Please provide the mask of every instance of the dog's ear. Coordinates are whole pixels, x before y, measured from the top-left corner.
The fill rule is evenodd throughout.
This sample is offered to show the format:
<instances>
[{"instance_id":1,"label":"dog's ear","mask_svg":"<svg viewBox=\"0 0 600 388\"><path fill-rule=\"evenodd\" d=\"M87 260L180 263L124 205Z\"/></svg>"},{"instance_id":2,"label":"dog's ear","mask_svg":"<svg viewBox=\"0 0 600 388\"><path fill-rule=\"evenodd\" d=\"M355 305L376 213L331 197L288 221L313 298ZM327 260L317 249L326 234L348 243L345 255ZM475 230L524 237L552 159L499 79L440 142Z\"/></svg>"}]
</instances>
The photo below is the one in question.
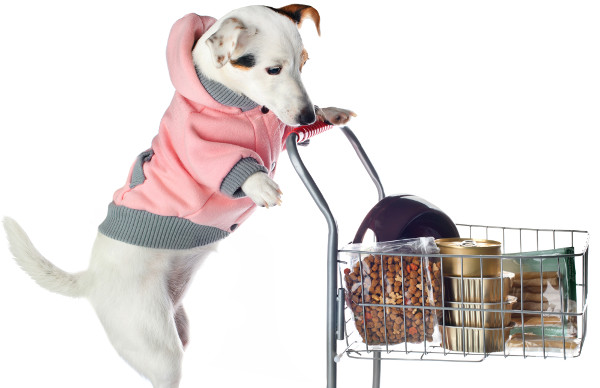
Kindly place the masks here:
<instances>
[{"instance_id":1,"label":"dog's ear","mask_svg":"<svg viewBox=\"0 0 600 388\"><path fill-rule=\"evenodd\" d=\"M311 6L299 4L292 4L279 8L270 8L275 11L288 17L297 24L299 29L301 26L303 21L307 18L311 19L315 24L317 31L320 37L320 16L317 10Z\"/></svg>"},{"instance_id":2,"label":"dog's ear","mask_svg":"<svg viewBox=\"0 0 600 388\"><path fill-rule=\"evenodd\" d=\"M212 53L214 62L217 68L221 68L232 59L242 54L246 49L249 38L257 33L256 28L247 28L238 18L228 18L223 21L217 31L207 39L206 43L209 47Z\"/></svg>"}]
</instances>

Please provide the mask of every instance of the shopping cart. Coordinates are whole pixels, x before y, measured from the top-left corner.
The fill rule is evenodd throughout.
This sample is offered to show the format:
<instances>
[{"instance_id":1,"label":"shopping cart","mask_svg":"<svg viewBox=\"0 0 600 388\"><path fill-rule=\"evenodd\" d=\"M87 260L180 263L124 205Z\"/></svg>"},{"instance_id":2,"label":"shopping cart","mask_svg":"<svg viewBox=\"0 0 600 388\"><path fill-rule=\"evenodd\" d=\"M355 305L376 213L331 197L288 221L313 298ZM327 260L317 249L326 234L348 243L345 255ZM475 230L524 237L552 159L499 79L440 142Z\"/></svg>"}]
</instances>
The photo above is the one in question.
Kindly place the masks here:
<instances>
[{"instance_id":1,"label":"shopping cart","mask_svg":"<svg viewBox=\"0 0 600 388\"><path fill-rule=\"evenodd\" d=\"M338 247L338 229L336 221L324 197L300 157L296 144L333 127L323 123L298 128L286 139L286 147L293 166L325 218L328 225L327 272L327 388L337 387L336 365L346 354L349 358L370 360L373 364L373 388L380 387L381 360L443 360L480 362L489 356L512 357L576 357L580 355L587 332L588 255L589 234L585 231L523 228L463 224L456 224L460 236L470 239L499 240L502 244L502 253L497 255L411 254L409 258L386 251L366 250L356 245L342 248ZM444 276L442 261L451 259L458 260L462 263L467 260L479 260L482 266L488 260L499 260L502 274L508 269L517 274L511 291L522 302L526 300L525 295L541 296L538 304L523 303L509 311L503 302L498 306L484 307L483 299L473 304L463 303L467 294L461 285L458 305L447 302L450 289ZM422 272L430 261L440 261L442 303L426 304L425 299L417 305L406 302L394 303L386 299L386 292L381 284L381 298L377 301L365 299L365 256L377 263L379 280L384 278L385 260L402 264L403 260L410 259ZM423 330L421 341L408 341L405 334L402 341L391 342L392 325L397 324L388 318L395 314L403 317L396 334L406 333L408 308L416 314L428 312L435 315L441 340L430 341ZM340 127L341 131L347 138L376 186L380 202L386 198L378 175L364 150L354 134L348 127ZM473 329L463 322L459 327L449 327L452 314L475 316L482 319L477 347L469 343L472 339L467 332ZM355 257L354 264L360 267L356 284L362 292L358 299L351 301L348 289L343 287L344 277L349 271L348 257ZM502 317L499 332L494 339L501 345L493 348L489 341L493 334L485 328L485 320L489 313L519 321L520 325L508 324ZM545 279L548 267L558 275L553 284L561 296L552 309L546 308L545 289L549 283ZM369 311L374 314L379 313L381 326L377 329L368 321ZM485 278L483 272L474 281L480 280L475 291L484 293L483 283ZM500 294L505 295L504 287L508 287L503 278L500 282ZM556 249L565 246L573 249L556 254ZM570 283L569 297L563 295L566 283ZM377 341L371 335L375 330L379 330ZM461 272L458 281L466 281ZM353 319L362 313L362 321Z\"/></svg>"}]
</instances>

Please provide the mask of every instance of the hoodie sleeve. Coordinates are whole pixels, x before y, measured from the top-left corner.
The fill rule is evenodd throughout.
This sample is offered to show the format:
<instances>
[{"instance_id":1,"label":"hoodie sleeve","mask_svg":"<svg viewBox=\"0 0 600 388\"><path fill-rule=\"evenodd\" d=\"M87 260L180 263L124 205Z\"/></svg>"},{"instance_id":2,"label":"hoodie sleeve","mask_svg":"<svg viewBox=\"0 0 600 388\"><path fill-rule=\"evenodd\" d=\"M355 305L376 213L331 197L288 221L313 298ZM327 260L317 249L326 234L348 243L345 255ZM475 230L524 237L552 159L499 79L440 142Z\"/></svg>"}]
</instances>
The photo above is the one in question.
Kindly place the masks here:
<instances>
[{"instance_id":1,"label":"hoodie sleeve","mask_svg":"<svg viewBox=\"0 0 600 388\"><path fill-rule=\"evenodd\" d=\"M246 196L241 189L242 185L249 176L260 171L264 172L268 171L258 153L252 150L223 139L215 139L214 132L202 125L194 126L186 135L184 142L185 152L181 162L189 173L197 182L209 188L214 192L219 191L231 197L238 198Z\"/></svg>"},{"instance_id":2,"label":"hoodie sleeve","mask_svg":"<svg viewBox=\"0 0 600 388\"><path fill-rule=\"evenodd\" d=\"M263 166L255 159L251 157L247 157L241 159L229 172L223 180L221 184L220 191L229 196L235 198L245 197L245 194L241 188L242 185L248 177L257 172L261 172L268 173L267 169Z\"/></svg>"}]
</instances>

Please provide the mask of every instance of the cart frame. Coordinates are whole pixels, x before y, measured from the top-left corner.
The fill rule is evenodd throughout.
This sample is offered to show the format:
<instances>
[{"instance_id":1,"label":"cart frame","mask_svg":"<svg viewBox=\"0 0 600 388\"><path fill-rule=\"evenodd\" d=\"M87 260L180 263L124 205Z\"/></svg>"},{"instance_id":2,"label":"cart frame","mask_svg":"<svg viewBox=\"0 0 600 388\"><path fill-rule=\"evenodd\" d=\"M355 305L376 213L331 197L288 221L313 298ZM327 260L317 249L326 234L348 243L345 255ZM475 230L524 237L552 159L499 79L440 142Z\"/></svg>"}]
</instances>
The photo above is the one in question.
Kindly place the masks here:
<instances>
[{"instance_id":1,"label":"cart frame","mask_svg":"<svg viewBox=\"0 0 600 388\"><path fill-rule=\"evenodd\" d=\"M309 127L300 127L290 134L286 141L286 146L292 165L325 218L328 226L327 267L327 307L326 332L327 388L337 388L337 363L345 353L351 358L367 358L373 361L373 388L380 388L382 352L393 355L394 353L380 347L370 347L366 343L366 352L372 355L363 357L359 351L353 351L346 335L346 323L344 311L346 307L345 289L341 287L341 273L339 267L338 226L326 200L300 157L297 144L307 138L333 127L321 124ZM572 230L556 230L496 227L477 225L457 224L457 226L469 228L469 238L472 228L484 228L487 237L488 228L502 230L503 239L505 230L518 230L520 234L524 231L570 233L572 245L574 233L584 235L586 239L582 253L575 252L574 256L581 257L582 277L581 284L576 285L581 288L581 310L574 313L568 313L561 309L561 313L554 313L563 318L572 316L581 318L582 326L582 334L579 352L581 351L587 330L588 259L588 245L589 237L586 231ZM385 196L384 190L377 172L360 143L349 127L339 127L350 143L376 187L380 202ZM429 353L425 350L420 357L386 357L390 359L412 360L421 359ZM338 354L337 341L346 339L346 348ZM528 313L539 314L543 321L544 311L526 311L520 310L521 315ZM439 353L444 357L452 353L466 356L467 352L450 352L445 350ZM436 307L441 311L455 310L458 308ZM483 356L475 361L481 361L489 355L484 349ZM525 350L525 341L523 338L523 357L527 357ZM547 358L544 339L543 357ZM566 358L566 351L563 340L563 357ZM506 350L499 356L507 357ZM399 307L383 305L377 307ZM466 255L460 255L456 257L469 257ZM442 255L425 255L437 257ZM441 360L439 357L431 360ZM498 312L505 313L503 309Z\"/></svg>"}]
</instances>

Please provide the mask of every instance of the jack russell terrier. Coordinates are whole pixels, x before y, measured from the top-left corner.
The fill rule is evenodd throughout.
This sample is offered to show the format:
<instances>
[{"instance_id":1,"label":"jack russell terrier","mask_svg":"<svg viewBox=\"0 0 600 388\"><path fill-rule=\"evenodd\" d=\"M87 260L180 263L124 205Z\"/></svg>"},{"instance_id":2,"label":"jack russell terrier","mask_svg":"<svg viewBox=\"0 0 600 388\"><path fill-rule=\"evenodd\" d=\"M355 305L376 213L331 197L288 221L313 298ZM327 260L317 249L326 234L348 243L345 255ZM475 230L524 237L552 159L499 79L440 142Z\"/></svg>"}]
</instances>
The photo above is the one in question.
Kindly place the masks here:
<instances>
[{"instance_id":1,"label":"jack russell terrier","mask_svg":"<svg viewBox=\"0 0 600 388\"><path fill-rule=\"evenodd\" d=\"M176 90L150 148L138 156L129 173L126 184L115 193L106 218L100 226L88 269L80 273L66 273L45 259L35 248L25 233L13 219L5 218L4 223L11 250L19 265L41 286L51 291L73 297L86 297L92 304L111 342L119 354L136 370L151 381L155 388L174 388L179 386L184 349L188 341L188 321L181 301L199 265L220 240L228 236L259 206L269 207L280 204L281 191L272 178L287 135L295 126L312 124L317 118L337 125L346 123L354 113L343 109L314 107L301 81L301 70L308 57L298 30L304 19L311 19L320 33L320 14L310 6L293 4L279 9L263 6L252 6L234 10L218 21L212 18L189 14L177 21L170 32L167 49L169 74Z\"/></svg>"}]
</instances>

